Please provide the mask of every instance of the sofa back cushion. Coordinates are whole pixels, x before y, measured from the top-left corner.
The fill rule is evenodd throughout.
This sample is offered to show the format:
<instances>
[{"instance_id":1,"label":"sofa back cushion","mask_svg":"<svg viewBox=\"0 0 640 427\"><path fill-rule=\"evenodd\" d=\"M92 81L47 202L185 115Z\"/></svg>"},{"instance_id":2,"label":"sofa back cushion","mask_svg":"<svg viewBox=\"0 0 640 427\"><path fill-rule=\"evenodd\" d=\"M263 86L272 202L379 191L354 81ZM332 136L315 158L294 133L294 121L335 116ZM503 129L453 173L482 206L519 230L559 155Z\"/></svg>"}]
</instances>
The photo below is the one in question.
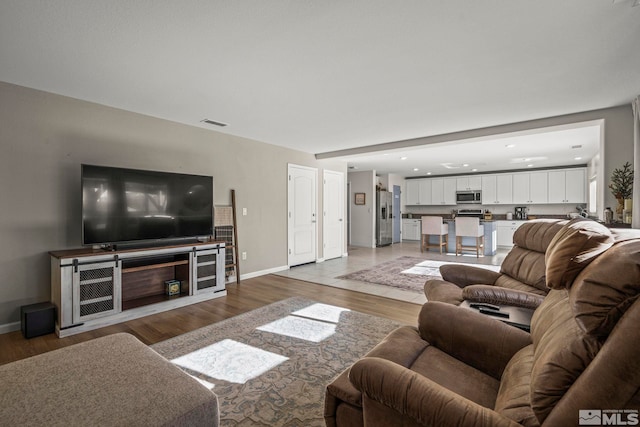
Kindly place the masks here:
<instances>
[{"instance_id":1,"label":"sofa back cushion","mask_svg":"<svg viewBox=\"0 0 640 427\"><path fill-rule=\"evenodd\" d=\"M563 226L552 239L545 256L546 274L546 281L548 288L559 289L570 286L579 272L598 256L613 245L614 237L608 228L603 225L591 220L581 219L575 219Z\"/></svg>"},{"instance_id":2,"label":"sofa back cushion","mask_svg":"<svg viewBox=\"0 0 640 427\"><path fill-rule=\"evenodd\" d=\"M554 236L568 221L550 220L532 220L521 225L514 234L514 247L506 256L501 267L501 272L513 280L505 280L501 283L496 282L496 286L501 286L521 290L532 291L525 286L533 287L546 294L547 290L545 276L546 272L545 263L545 253ZM521 282L525 287L517 286L516 282Z\"/></svg>"},{"instance_id":3,"label":"sofa back cushion","mask_svg":"<svg viewBox=\"0 0 640 427\"><path fill-rule=\"evenodd\" d=\"M640 294L640 240L630 240L617 243L598 258L576 278L569 292L569 298L578 324L586 333L601 336L607 336L624 313L638 298Z\"/></svg>"},{"instance_id":4,"label":"sofa back cushion","mask_svg":"<svg viewBox=\"0 0 640 427\"><path fill-rule=\"evenodd\" d=\"M637 348L635 342L619 341L618 345L608 341L623 316L638 299L640 291L640 239L618 242L595 259L578 274L570 288L552 289L532 317L531 334L534 354L531 375L531 406L541 424L567 393L571 395L562 400L588 406L588 398L594 394L590 389L601 388L606 382L614 395L617 383L626 382L630 373L612 375L611 356L599 356L600 351L608 355L629 350L621 345ZM629 396L619 399L618 404L626 404ZM618 335L631 334L618 330ZM630 350L635 353L634 359L638 359L636 350ZM579 379L581 386L573 386ZM633 386L637 391L637 382ZM637 324L630 327L637 329Z\"/></svg>"},{"instance_id":5,"label":"sofa back cushion","mask_svg":"<svg viewBox=\"0 0 640 427\"><path fill-rule=\"evenodd\" d=\"M534 313L531 332L534 353L531 374L530 394L531 406L539 422L543 423L546 418L597 354L603 344L597 337L587 334L580 328L575 319L569 302L568 291L564 290L551 290L541 305Z\"/></svg>"}]
</instances>

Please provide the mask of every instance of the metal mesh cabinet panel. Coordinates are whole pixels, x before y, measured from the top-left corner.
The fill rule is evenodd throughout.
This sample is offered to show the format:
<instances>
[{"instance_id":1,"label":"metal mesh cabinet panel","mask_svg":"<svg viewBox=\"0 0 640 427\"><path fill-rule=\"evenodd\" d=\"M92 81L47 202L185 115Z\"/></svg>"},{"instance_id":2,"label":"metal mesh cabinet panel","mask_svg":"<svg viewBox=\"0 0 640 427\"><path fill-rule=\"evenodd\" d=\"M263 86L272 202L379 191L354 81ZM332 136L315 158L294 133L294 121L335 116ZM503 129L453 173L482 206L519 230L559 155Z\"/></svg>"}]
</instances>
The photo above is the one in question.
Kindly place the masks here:
<instances>
[{"instance_id":1,"label":"metal mesh cabinet panel","mask_svg":"<svg viewBox=\"0 0 640 427\"><path fill-rule=\"evenodd\" d=\"M112 314L120 311L120 273L119 269L115 262L98 263L76 266L73 276L74 306L74 311L73 316L74 322L80 322Z\"/></svg>"},{"instance_id":2,"label":"metal mesh cabinet panel","mask_svg":"<svg viewBox=\"0 0 640 427\"><path fill-rule=\"evenodd\" d=\"M201 292L210 291L216 292L225 290L225 279L224 275L225 263L225 248L217 248L208 250L198 251L193 254L193 266L194 272L193 293L196 294Z\"/></svg>"}]
</instances>

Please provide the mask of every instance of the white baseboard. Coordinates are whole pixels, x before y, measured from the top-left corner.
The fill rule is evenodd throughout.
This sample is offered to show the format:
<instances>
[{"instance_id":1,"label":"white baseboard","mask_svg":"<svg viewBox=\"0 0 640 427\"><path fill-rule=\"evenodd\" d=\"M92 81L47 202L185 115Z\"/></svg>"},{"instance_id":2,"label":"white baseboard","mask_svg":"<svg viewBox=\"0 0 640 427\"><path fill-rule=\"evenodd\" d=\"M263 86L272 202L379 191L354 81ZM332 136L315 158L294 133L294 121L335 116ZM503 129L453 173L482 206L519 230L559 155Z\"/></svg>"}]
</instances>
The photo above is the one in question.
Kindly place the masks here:
<instances>
[{"instance_id":1,"label":"white baseboard","mask_svg":"<svg viewBox=\"0 0 640 427\"><path fill-rule=\"evenodd\" d=\"M21 322L12 322L14 323L9 323L0 325L0 334L2 334L17 331L21 329Z\"/></svg>"},{"instance_id":2,"label":"white baseboard","mask_svg":"<svg viewBox=\"0 0 640 427\"><path fill-rule=\"evenodd\" d=\"M288 270L290 266L279 266L281 267L276 267L269 269L254 272L243 274L240 275L241 280L248 279L278 272Z\"/></svg>"},{"instance_id":3,"label":"white baseboard","mask_svg":"<svg viewBox=\"0 0 640 427\"><path fill-rule=\"evenodd\" d=\"M318 258L316 261L316 263L321 263L325 261L325 259L323 258Z\"/></svg>"}]
</instances>

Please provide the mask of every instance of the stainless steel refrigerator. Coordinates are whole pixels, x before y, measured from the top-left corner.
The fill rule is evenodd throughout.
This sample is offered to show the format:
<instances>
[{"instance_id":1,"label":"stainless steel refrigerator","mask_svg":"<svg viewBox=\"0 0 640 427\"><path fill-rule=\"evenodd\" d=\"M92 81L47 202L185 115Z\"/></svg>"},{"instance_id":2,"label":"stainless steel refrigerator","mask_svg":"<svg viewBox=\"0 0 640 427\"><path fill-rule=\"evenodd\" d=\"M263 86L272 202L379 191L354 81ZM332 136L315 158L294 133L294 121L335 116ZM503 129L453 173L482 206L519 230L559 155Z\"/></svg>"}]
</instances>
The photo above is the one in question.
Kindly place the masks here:
<instances>
[{"instance_id":1,"label":"stainless steel refrigerator","mask_svg":"<svg viewBox=\"0 0 640 427\"><path fill-rule=\"evenodd\" d=\"M376 246L384 246L392 244L392 217L393 193L386 191L376 191Z\"/></svg>"}]
</instances>

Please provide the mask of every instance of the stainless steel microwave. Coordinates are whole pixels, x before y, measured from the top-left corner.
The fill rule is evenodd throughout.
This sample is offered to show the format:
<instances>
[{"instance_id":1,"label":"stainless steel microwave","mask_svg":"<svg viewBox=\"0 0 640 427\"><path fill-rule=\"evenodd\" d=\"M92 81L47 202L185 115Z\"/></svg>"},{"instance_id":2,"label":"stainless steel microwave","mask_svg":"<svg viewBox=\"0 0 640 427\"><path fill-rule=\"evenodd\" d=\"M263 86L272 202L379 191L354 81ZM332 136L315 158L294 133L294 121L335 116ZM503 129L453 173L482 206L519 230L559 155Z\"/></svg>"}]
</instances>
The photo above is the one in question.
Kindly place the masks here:
<instances>
[{"instance_id":1,"label":"stainless steel microwave","mask_svg":"<svg viewBox=\"0 0 640 427\"><path fill-rule=\"evenodd\" d=\"M481 191L477 190L475 191L456 191L456 204L482 204Z\"/></svg>"}]
</instances>

